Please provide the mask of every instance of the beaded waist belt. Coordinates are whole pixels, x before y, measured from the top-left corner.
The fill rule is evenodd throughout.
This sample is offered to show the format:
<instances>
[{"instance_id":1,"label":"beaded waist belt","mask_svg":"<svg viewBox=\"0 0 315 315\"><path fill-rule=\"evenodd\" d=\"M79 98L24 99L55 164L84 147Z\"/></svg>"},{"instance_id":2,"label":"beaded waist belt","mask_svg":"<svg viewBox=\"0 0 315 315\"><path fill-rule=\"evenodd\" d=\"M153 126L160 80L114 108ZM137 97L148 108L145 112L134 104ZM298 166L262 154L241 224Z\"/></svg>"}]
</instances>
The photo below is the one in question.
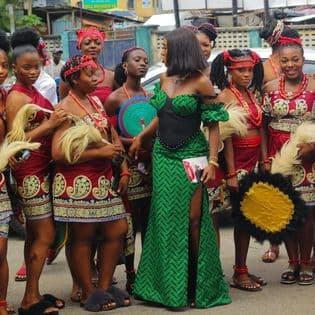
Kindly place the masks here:
<instances>
[{"instance_id":1,"label":"beaded waist belt","mask_svg":"<svg viewBox=\"0 0 315 315\"><path fill-rule=\"evenodd\" d=\"M295 132L296 128L303 122L300 120L284 119L280 119L280 120L270 122L269 127L270 127L275 130L287 132L291 132L289 133Z\"/></svg>"},{"instance_id":2,"label":"beaded waist belt","mask_svg":"<svg viewBox=\"0 0 315 315\"><path fill-rule=\"evenodd\" d=\"M246 137L233 137L232 140L233 146L237 148L255 148L259 146L261 142L261 138L260 135L256 135L258 136Z\"/></svg>"}]
</instances>

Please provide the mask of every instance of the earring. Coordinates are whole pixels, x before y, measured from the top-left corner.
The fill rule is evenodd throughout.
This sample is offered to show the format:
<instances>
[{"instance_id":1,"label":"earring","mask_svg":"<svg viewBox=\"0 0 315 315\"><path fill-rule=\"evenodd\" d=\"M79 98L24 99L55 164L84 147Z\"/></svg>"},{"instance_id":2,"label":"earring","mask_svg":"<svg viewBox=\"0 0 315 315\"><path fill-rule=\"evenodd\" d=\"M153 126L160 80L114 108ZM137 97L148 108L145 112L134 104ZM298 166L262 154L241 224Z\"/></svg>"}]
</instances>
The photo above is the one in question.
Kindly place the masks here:
<instances>
[{"instance_id":1,"label":"earring","mask_svg":"<svg viewBox=\"0 0 315 315\"><path fill-rule=\"evenodd\" d=\"M125 75L128 76L128 71L126 67L124 70Z\"/></svg>"}]
</instances>

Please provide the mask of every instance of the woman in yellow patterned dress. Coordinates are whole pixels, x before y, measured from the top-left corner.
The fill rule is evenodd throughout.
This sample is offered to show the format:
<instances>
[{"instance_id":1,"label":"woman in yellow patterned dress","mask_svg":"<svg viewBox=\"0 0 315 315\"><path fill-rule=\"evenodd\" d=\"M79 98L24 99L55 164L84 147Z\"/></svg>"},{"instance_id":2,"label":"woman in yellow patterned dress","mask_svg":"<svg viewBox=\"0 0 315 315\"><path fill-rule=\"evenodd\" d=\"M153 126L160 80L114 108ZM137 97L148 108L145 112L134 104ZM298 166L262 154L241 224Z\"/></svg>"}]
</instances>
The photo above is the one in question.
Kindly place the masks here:
<instances>
[{"instance_id":1,"label":"woman in yellow patterned dress","mask_svg":"<svg viewBox=\"0 0 315 315\"><path fill-rule=\"evenodd\" d=\"M120 156L123 147L103 108L102 104L98 98L89 96L97 86L97 77L95 73L97 66L89 56L76 56L66 62L61 74L63 78L70 86L70 93L60 102L60 106L70 114L76 116L80 122L97 128L101 133L103 138L114 143L101 146L96 144L88 146L73 164L68 163L67 156L60 143L64 141L63 135L67 135L72 122L68 121L57 129L53 137L52 154L56 164L53 187L53 198L55 221L69 222L71 239L70 254L72 266L71 270L82 291L81 302L85 304L85 309L89 311L99 311L111 309L117 306L128 306L131 302L126 292L111 286L111 280L123 246L124 239L127 229L126 214L122 200L113 187L113 173L112 160ZM102 236L99 246L99 271L98 288L94 289L92 282L90 257L96 232ZM117 192L124 193L127 189L130 173L124 160L121 165L120 179Z\"/></svg>"}]
</instances>

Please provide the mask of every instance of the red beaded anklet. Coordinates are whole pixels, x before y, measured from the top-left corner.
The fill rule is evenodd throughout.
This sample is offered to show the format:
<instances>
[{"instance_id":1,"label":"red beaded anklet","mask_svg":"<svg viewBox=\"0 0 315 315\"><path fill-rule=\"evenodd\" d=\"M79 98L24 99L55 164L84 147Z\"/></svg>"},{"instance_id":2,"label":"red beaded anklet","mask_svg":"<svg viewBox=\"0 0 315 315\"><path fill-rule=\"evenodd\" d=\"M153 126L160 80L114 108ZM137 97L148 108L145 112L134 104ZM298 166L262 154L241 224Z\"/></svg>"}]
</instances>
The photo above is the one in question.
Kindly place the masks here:
<instances>
[{"instance_id":1,"label":"red beaded anklet","mask_svg":"<svg viewBox=\"0 0 315 315\"><path fill-rule=\"evenodd\" d=\"M248 269L247 266L241 267L239 267L233 266L234 272L239 275L243 274L247 274L248 273Z\"/></svg>"},{"instance_id":2,"label":"red beaded anklet","mask_svg":"<svg viewBox=\"0 0 315 315\"><path fill-rule=\"evenodd\" d=\"M8 304L6 300L0 300L0 307L7 307L7 303Z\"/></svg>"}]
</instances>

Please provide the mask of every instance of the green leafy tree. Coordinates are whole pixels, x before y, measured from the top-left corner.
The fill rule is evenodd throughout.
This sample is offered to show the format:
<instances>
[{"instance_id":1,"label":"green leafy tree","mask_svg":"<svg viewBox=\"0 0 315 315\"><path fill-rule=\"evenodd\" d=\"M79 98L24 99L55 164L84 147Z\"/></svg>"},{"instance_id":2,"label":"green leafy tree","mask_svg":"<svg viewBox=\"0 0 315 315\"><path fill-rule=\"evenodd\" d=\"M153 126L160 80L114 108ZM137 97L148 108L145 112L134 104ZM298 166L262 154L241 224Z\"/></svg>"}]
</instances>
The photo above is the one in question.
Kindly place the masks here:
<instances>
[{"instance_id":1,"label":"green leafy tree","mask_svg":"<svg viewBox=\"0 0 315 315\"><path fill-rule=\"evenodd\" d=\"M15 10L19 10L24 11L24 2L28 5L25 6L28 8L28 15L16 16L15 14L15 23L17 28L27 26L36 28L41 34L47 32L47 28L41 19L41 18L31 13L32 4L32 0L25 0L27 1L17 0L0 0L0 28L8 32L10 31L9 26L10 28L9 12L8 14L7 5L9 4L13 4Z\"/></svg>"},{"instance_id":2,"label":"green leafy tree","mask_svg":"<svg viewBox=\"0 0 315 315\"><path fill-rule=\"evenodd\" d=\"M20 27L27 26L32 27L36 29L41 33L45 33L47 32L47 28L45 24L43 22L41 18L36 15L32 14L30 15L25 15L17 18L16 22L16 26L19 28Z\"/></svg>"}]
</instances>

